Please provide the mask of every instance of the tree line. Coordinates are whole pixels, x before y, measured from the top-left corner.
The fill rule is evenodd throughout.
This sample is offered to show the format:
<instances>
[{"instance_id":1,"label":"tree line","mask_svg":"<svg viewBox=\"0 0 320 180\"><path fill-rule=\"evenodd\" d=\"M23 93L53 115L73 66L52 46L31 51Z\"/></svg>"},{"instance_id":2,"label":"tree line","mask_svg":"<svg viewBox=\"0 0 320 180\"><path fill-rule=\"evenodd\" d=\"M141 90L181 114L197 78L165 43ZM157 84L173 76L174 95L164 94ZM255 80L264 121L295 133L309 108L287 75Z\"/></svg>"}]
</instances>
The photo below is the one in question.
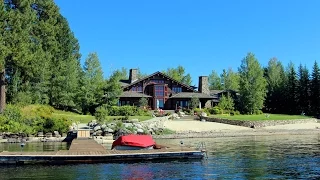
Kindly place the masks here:
<instances>
[{"instance_id":1,"label":"tree line","mask_svg":"<svg viewBox=\"0 0 320 180\"><path fill-rule=\"evenodd\" d=\"M68 21L60 14L59 9L53 0L3 0L0 4L0 113L4 110L6 102L14 104L47 104L59 109L78 111L82 113L94 113L95 109L103 104L116 105L118 101L118 97L122 91L119 81L123 79L128 79L127 68L116 70L107 78L104 77L97 53L91 53L87 56L83 65L80 64L81 55L79 51L80 45L69 26ZM244 113L256 113L262 110L266 112L275 113L297 114L304 113L311 115L317 115L320 107L320 74L317 62L316 61L310 74L306 67L300 64L297 71L294 64L290 63L286 68L275 58L271 59L267 67L262 67L252 53L248 53L236 72L231 69L224 70L220 76L214 70L209 76L210 89L217 89L234 90L240 94L240 98L234 100L236 109ZM162 72L183 83L191 85L192 81L190 74L186 72L182 65L175 68L169 68ZM139 71L139 78L147 76Z\"/></svg>"},{"instance_id":2,"label":"tree line","mask_svg":"<svg viewBox=\"0 0 320 180\"><path fill-rule=\"evenodd\" d=\"M277 58L271 58L268 63L267 67L262 67L259 63L254 54L248 53L246 57L242 60L241 65L236 72L231 69L225 70L219 75L215 70L209 76L209 86L211 90L233 90L239 93L239 97L235 99L235 108L243 113L249 114L265 112L269 113L288 114L303 114L317 116L319 115L320 105L320 72L318 64L315 60L311 73L305 65L299 64L298 69L291 61L285 68L283 65Z\"/></svg>"},{"instance_id":3,"label":"tree line","mask_svg":"<svg viewBox=\"0 0 320 180\"><path fill-rule=\"evenodd\" d=\"M83 67L80 62L81 56L79 51L80 47L79 43L69 26L68 22L60 13L59 9L53 0L3 0L0 4L0 113L4 110L6 103L27 105L28 104L47 104L59 109L70 110L75 110L85 113L94 113L95 109L102 104L116 105L118 102L118 97L122 90L119 80L124 79L128 79L127 69L123 68L115 71L107 78L104 77L103 73L97 53L90 53L85 60ZM185 73L182 67L175 68L170 68L165 72L169 75L175 78ZM186 83L191 83L190 73L183 78ZM138 69L138 77L141 78L147 76Z\"/></svg>"}]
</instances>

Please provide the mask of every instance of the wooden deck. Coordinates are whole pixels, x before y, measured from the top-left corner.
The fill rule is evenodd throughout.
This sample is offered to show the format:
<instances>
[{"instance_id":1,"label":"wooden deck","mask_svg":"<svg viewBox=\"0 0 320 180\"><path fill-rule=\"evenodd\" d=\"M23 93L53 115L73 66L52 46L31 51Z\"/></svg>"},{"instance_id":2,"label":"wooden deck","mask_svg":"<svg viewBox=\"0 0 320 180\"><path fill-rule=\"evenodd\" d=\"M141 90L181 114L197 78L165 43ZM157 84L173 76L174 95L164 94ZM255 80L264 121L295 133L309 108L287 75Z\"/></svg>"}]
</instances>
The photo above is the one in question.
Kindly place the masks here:
<instances>
[{"instance_id":1,"label":"wooden deck","mask_svg":"<svg viewBox=\"0 0 320 180\"><path fill-rule=\"evenodd\" d=\"M185 147L174 147L161 149L145 150L108 150L103 146L99 144L95 141L91 139L74 139L69 149L70 150L64 150L49 152L0 152L0 164L9 164L13 163L17 164L36 163L84 163L107 162L121 161L132 160L139 160L162 159L200 159L204 157L204 152L199 150L195 150L191 148Z\"/></svg>"}]
</instances>

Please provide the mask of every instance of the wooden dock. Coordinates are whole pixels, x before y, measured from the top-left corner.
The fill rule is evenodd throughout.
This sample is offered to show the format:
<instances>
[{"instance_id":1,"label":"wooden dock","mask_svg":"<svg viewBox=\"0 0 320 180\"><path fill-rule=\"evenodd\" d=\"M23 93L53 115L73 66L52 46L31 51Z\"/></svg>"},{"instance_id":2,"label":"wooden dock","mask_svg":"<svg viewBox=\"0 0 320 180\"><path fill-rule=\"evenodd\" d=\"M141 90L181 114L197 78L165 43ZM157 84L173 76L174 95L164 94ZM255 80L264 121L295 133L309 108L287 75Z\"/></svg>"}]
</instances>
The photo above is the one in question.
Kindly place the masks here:
<instances>
[{"instance_id":1,"label":"wooden dock","mask_svg":"<svg viewBox=\"0 0 320 180\"><path fill-rule=\"evenodd\" d=\"M49 152L0 152L0 164L32 164L36 163L55 164L80 163L100 163L132 161L150 160L171 159L202 159L206 153L204 151L196 150L186 147L174 147L161 149L145 150L108 150L99 144L95 141L91 139L74 139L69 149L70 150L64 150Z\"/></svg>"}]
</instances>

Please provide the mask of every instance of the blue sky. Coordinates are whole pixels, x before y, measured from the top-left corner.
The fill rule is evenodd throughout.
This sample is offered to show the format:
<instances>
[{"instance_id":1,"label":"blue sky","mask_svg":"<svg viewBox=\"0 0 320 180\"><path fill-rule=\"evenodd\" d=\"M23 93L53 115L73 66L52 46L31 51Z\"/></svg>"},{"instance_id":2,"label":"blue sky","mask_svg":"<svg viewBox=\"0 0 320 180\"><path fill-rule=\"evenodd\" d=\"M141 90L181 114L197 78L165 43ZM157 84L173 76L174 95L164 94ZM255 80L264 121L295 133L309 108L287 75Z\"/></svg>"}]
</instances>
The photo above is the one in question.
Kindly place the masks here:
<instances>
[{"instance_id":1,"label":"blue sky","mask_svg":"<svg viewBox=\"0 0 320 180\"><path fill-rule=\"evenodd\" d=\"M314 0L224 0L163 0L159 1L149 0L122 0L118 1L98 0L93 2L81 0L77 1L55 0L61 12L67 19L73 32L80 43L83 63L89 52L97 52L106 77L114 70L123 67L128 69L139 67L143 73L151 73L180 65L184 66L186 70L193 78L193 84L197 84L199 75L209 75L213 69L220 73L223 69L232 68L236 71L247 52L253 52L263 66L267 65L268 60L273 57L277 57L286 66L291 60L297 66L301 63L306 65L310 70L316 59L320 64L320 0Z\"/></svg>"}]
</instances>

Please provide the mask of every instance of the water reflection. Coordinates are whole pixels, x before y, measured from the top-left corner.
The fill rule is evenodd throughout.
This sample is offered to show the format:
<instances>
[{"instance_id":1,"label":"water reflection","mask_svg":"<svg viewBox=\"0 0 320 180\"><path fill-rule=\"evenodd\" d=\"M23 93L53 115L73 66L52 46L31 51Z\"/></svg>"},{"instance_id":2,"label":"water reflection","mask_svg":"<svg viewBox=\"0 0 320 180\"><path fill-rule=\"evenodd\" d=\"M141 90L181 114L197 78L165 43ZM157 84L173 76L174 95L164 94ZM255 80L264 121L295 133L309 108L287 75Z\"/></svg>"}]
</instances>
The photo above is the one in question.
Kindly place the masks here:
<instances>
[{"instance_id":1,"label":"water reflection","mask_svg":"<svg viewBox=\"0 0 320 180\"><path fill-rule=\"evenodd\" d=\"M206 142L208 154L208 160L199 160L193 161L189 160L177 161L135 162L129 163L114 163L92 164L57 166L33 166L5 167L0 169L1 179L12 178L25 179L320 179L320 141L319 135L312 135L310 136L264 136L237 138L238 137L228 138L185 139L183 139L184 145L189 146L196 147L200 141ZM158 144L179 145L181 139L169 139L164 140L157 140ZM28 147L32 149L40 148L45 149L40 145L34 145L37 147ZM47 149L56 149L51 147L47 146Z\"/></svg>"},{"instance_id":2,"label":"water reflection","mask_svg":"<svg viewBox=\"0 0 320 180\"><path fill-rule=\"evenodd\" d=\"M0 143L0 152L3 151L21 151L21 150L30 152L43 151L51 151L66 150L68 149L70 145L65 142L34 142L32 143L26 143L22 150L20 144L21 143Z\"/></svg>"}]
</instances>

